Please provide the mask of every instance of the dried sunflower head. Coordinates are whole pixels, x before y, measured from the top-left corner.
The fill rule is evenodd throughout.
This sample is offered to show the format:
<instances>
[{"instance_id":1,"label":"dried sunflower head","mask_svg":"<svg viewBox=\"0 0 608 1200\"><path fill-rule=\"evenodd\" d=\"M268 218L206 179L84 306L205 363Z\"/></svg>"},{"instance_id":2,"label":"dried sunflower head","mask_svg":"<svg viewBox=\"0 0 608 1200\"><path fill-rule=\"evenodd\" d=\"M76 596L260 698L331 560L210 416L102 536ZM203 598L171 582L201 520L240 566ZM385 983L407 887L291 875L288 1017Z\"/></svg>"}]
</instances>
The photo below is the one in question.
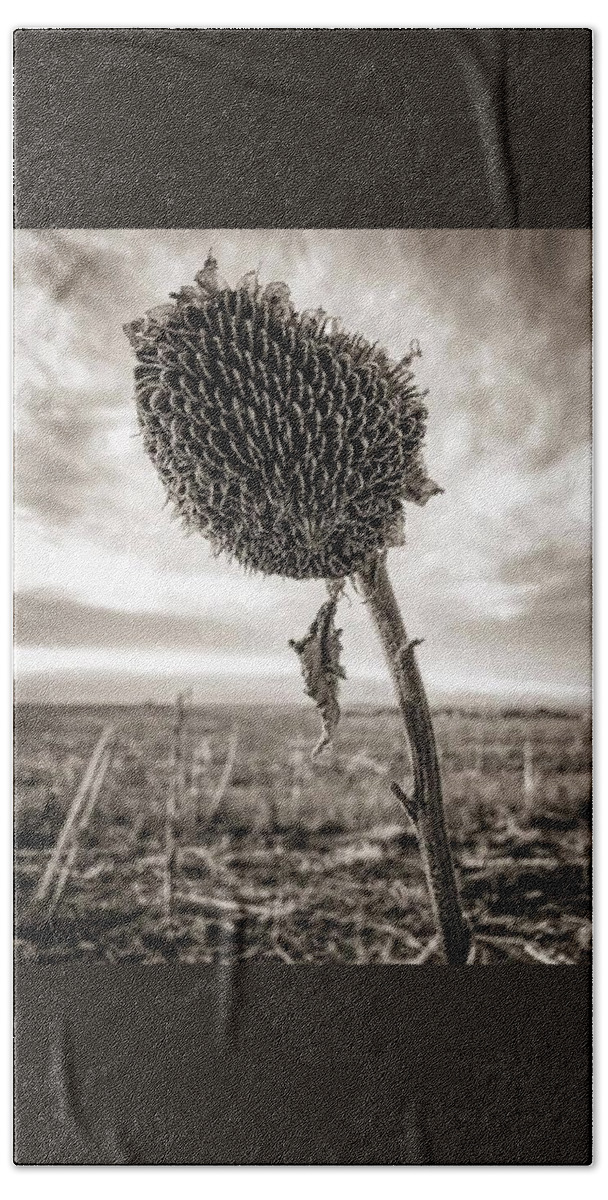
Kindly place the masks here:
<instances>
[{"instance_id":1,"label":"dried sunflower head","mask_svg":"<svg viewBox=\"0 0 608 1200\"><path fill-rule=\"evenodd\" d=\"M427 476L420 454L427 413L410 367L418 345L397 363L361 337L348 334L322 311L296 313L285 283L273 283L262 290L254 271L232 288L218 281L216 260L210 255L194 284L173 295L172 301L124 328L138 357L135 370L137 409L145 447L186 526L204 533L216 549L234 556L244 567L289 577L338 579L353 573L379 551L403 541L402 500L423 503L439 489Z\"/></svg>"}]
</instances>

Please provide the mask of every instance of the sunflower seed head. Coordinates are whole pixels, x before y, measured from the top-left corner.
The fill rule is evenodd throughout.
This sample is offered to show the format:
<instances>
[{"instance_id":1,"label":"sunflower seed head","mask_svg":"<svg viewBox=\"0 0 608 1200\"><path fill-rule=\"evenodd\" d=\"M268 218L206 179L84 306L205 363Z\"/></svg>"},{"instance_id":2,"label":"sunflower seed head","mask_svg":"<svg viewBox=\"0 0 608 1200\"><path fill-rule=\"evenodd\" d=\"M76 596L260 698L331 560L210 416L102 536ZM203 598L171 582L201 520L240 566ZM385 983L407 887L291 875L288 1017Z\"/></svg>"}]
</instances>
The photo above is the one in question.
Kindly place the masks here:
<instances>
[{"instance_id":1,"label":"sunflower seed head","mask_svg":"<svg viewBox=\"0 0 608 1200\"><path fill-rule=\"evenodd\" d=\"M218 551L227 552L247 568L294 578L341 578L359 569L374 553L403 542L403 499L423 503L439 489L427 476L420 453L427 413L411 369L417 342L399 363L363 338L347 333L323 311L296 313L285 283L271 283L263 290L252 271L232 289L218 279L216 260L210 255L192 287L184 287L171 301L124 328L138 358L135 370L137 411L145 447L185 525L204 534Z\"/></svg>"}]
</instances>

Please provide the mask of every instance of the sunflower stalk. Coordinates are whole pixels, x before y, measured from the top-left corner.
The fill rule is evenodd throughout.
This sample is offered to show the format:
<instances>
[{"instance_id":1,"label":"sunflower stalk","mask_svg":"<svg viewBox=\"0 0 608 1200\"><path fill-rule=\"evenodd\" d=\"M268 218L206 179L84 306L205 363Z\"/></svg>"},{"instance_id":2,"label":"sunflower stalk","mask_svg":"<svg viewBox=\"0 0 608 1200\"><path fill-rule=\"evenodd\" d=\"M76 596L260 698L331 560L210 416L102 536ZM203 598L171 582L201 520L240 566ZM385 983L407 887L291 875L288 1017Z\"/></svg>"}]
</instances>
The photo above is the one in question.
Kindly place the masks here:
<instances>
[{"instance_id":1,"label":"sunflower stalk","mask_svg":"<svg viewBox=\"0 0 608 1200\"><path fill-rule=\"evenodd\" d=\"M414 777L414 794L409 798L396 783L392 791L403 804L414 825L419 843L437 927L446 962L451 965L466 965L471 947L470 930L463 914L444 818L440 770L430 710L415 655L416 640L409 640L386 567L386 554L380 554L369 566L357 573L356 580L377 628L396 692L410 748Z\"/></svg>"}]
</instances>

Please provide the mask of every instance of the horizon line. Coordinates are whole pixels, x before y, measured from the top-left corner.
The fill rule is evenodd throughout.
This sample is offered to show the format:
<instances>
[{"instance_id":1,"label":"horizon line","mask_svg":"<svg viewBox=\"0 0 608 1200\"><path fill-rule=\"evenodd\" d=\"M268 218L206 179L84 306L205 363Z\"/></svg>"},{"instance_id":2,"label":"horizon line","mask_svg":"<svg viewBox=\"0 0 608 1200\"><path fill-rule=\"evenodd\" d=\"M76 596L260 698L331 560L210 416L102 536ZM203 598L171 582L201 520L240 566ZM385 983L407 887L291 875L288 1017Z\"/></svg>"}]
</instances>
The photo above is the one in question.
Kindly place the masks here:
<instances>
[{"instance_id":1,"label":"horizon line","mask_svg":"<svg viewBox=\"0 0 608 1200\"><path fill-rule=\"evenodd\" d=\"M591 712L593 708L593 696L587 701L566 701L562 702L545 700L510 701L505 697L464 696L432 702L430 706L433 712L456 710L482 712L493 711L500 713L510 712L514 713L543 712L550 714ZM68 708L147 708L172 709L180 695L187 697L188 687L177 693L174 700L163 700L151 698L140 700L67 700L21 699L14 696L13 707ZM249 709L262 708L307 708L314 716L317 707L304 694L301 700L244 700L218 699L211 701L186 701L186 707L190 711L227 707ZM372 710L376 712L399 712L398 701L391 702L355 700L342 705L341 710L343 716L354 710Z\"/></svg>"}]
</instances>

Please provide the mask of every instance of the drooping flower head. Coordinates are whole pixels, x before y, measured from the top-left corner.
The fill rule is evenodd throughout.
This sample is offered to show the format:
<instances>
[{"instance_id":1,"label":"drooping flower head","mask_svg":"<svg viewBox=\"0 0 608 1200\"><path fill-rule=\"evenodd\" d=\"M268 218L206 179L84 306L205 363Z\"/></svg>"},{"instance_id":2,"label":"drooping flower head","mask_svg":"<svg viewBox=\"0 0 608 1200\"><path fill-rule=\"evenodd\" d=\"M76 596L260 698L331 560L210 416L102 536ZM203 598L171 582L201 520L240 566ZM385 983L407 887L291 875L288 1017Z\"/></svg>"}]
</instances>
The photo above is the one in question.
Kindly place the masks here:
<instances>
[{"instance_id":1,"label":"drooping flower head","mask_svg":"<svg viewBox=\"0 0 608 1200\"><path fill-rule=\"evenodd\" d=\"M296 313L286 284L274 282L262 290L254 271L232 288L219 281L216 260L210 255L192 287L185 287L166 304L124 328L138 357L135 370L137 410L145 447L186 526L204 534L218 551L225 551L247 568L298 579L311 578L340 579L355 572L376 553L403 541L403 500L423 503L439 489L427 476L420 453L427 413L411 369L417 344L398 362L360 336L350 334L322 311Z\"/></svg>"}]
</instances>

